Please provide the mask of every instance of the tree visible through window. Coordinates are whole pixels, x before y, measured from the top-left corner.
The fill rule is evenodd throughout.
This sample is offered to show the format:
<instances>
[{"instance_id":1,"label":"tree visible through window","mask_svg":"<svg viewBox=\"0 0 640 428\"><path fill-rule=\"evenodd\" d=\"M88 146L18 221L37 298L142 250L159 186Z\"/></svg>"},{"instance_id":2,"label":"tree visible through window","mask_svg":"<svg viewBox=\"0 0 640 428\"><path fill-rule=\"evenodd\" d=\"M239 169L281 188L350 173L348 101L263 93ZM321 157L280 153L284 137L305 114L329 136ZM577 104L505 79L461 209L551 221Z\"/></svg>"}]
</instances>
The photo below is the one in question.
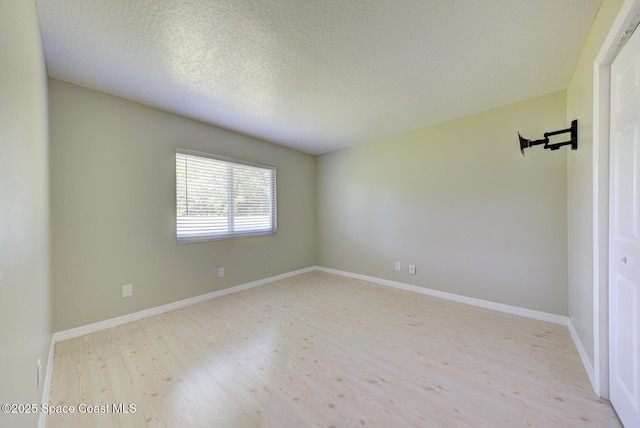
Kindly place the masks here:
<instances>
[{"instance_id":1,"label":"tree visible through window","mask_svg":"<svg viewBox=\"0 0 640 428\"><path fill-rule=\"evenodd\" d=\"M178 149L176 153L176 212L177 242L182 243L242 236L269 235L276 233L276 172L274 167L249 163L197 152Z\"/></svg>"}]
</instances>

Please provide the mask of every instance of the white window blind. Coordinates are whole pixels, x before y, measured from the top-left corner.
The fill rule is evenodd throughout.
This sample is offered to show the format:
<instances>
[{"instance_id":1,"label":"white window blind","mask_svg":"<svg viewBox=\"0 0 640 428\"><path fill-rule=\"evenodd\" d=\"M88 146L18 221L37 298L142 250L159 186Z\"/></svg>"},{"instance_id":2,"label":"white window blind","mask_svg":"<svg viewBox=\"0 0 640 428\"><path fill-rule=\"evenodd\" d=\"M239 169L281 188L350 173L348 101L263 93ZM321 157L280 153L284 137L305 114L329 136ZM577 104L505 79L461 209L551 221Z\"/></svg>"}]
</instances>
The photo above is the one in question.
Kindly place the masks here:
<instances>
[{"instance_id":1,"label":"white window blind","mask_svg":"<svg viewBox=\"0 0 640 428\"><path fill-rule=\"evenodd\" d=\"M182 243L242 236L268 235L276 233L276 171L274 167L249 163L197 152L176 149L176 211L177 242Z\"/></svg>"}]
</instances>

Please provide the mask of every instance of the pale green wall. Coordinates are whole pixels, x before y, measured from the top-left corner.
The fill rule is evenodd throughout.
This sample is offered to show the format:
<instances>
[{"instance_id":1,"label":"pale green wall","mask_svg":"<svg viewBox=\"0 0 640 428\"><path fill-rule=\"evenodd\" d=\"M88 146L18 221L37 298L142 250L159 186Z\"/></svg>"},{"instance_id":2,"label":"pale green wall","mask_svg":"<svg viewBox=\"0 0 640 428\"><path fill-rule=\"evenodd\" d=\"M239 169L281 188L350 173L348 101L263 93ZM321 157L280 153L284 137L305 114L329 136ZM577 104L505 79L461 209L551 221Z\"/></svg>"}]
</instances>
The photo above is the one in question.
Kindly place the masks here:
<instances>
[{"instance_id":1,"label":"pale green wall","mask_svg":"<svg viewBox=\"0 0 640 428\"><path fill-rule=\"evenodd\" d=\"M49 254L49 201L46 78L40 35L34 1L2 0L0 4L0 369L0 403L40 403L43 388L36 389L36 362L41 357L44 378L51 333ZM0 412L0 427L32 427L37 425L38 415L6 415Z\"/></svg>"},{"instance_id":2,"label":"pale green wall","mask_svg":"<svg viewBox=\"0 0 640 428\"><path fill-rule=\"evenodd\" d=\"M623 2L622 0L605 0L601 5L567 91L567 119L579 119L579 150L569 153L567 161L568 209L569 314L573 319L573 325L592 363L594 347L594 279L593 190L594 158L593 153L594 61L604 41Z\"/></svg>"},{"instance_id":3,"label":"pale green wall","mask_svg":"<svg viewBox=\"0 0 640 428\"><path fill-rule=\"evenodd\" d=\"M316 259L314 242L315 222L315 162L312 156L227 131L108 95L51 79L49 83L51 146L54 307L55 331L76 327L314 265ZM190 149L277 166L278 236L177 245L175 233L175 147ZM121 285L133 283L133 297L121 299ZM225 277L220 279L216 276L219 265L225 267Z\"/></svg>"},{"instance_id":4,"label":"pale green wall","mask_svg":"<svg viewBox=\"0 0 640 428\"><path fill-rule=\"evenodd\" d=\"M566 128L566 93L562 91L544 96L327 154L318 157L318 262L323 266L402 282L466 296L562 315L567 311L566 149L551 152L538 147L528 150L524 159L518 148L517 131L530 138L541 138L545 131ZM416 263L417 276L408 275L408 263ZM394 270L394 261L402 262L402 273Z\"/></svg>"}]
</instances>

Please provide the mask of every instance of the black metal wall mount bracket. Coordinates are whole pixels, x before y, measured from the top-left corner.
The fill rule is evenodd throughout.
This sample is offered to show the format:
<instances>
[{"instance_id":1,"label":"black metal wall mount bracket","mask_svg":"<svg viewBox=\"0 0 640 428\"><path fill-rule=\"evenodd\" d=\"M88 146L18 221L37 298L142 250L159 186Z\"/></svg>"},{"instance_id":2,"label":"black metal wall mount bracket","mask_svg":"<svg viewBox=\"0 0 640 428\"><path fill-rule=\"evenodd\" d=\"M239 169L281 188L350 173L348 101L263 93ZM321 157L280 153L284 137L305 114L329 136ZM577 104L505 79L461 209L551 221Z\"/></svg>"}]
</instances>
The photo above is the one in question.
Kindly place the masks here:
<instances>
[{"instance_id":1,"label":"black metal wall mount bracket","mask_svg":"<svg viewBox=\"0 0 640 428\"><path fill-rule=\"evenodd\" d=\"M518 131L520 150L524 157L524 149L537 145L544 144L544 149L557 150L561 147L567 145L571 145L571 150L577 150L578 144L578 139L577 120L572 120L571 127L566 129L544 133L544 138L539 140L530 140L522 137ZM570 133L570 140L557 143L550 143L549 138L551 136L559 135L566 133Z\"/></svg>"}]
</instances>

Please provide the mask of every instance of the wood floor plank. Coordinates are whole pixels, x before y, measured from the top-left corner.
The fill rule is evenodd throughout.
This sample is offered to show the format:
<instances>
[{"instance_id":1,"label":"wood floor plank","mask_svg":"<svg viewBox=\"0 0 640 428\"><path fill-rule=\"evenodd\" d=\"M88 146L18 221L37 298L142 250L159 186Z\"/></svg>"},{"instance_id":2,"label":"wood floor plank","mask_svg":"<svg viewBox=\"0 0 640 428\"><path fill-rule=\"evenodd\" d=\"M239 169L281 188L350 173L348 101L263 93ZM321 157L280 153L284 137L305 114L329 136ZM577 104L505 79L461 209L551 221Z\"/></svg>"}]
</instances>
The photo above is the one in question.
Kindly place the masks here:
<instances>
[{"instance_id":1,"label":"wood floor plank","mask_svg":"<svg viewBox=\"0 0 640 428\"><path fill-rule=\"evenodd\" d=\"M135 404L135 413L79 414L59 414L47 417L47 427L123 426L178 427L280 427L411 426L474 427L518 426L571 427L576 426L621 427L610 404L594 395L566 327L457 303L320 272L311 272L56 344L49 404L106 406Z\"/></svg>"}]
</instances>

